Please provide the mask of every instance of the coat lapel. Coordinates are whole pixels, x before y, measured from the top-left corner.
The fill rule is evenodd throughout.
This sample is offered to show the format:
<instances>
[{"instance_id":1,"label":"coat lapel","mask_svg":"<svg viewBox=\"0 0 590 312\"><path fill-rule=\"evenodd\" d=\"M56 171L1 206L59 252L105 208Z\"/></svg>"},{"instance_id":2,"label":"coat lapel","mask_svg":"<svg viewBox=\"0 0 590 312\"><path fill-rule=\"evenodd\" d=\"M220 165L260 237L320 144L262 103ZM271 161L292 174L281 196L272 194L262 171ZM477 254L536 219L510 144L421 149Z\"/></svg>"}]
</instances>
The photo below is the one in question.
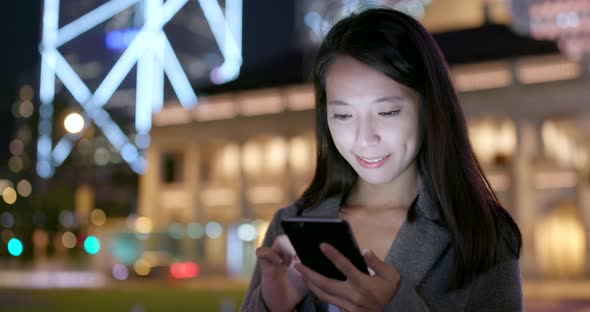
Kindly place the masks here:
<instances>
[{"instance_id":1,"label":"coat lapel","mask_svg":"<svg viewBox=\"0 0 590 312\"><path fill-rule=\"evenodd\" d=\"M391 264L400 272L401 276L411 281L417 285L422 281L441 255L449 246L450 241L448 232L444 227L440 225L440 216L435 204L425 190L421 185L416 206L416 217L411 223L406 219L403 223L384 261ZM341 206L343 197L340 193L326 199L314 208L303 210L302 216L317 217L337 217Z\"/></svg>"},{"instance_id":2,"label":"coat lapel","mask_svg":"<svg viewBox=\"0 0 590 312\"><path fill-rule=\"evenodd\" d=\"M416 218L411 222L406 219L400 229L384 262L392 264L400 273L401 276L411 281L417 285L425 278L427 274L442 254L450 245L450 240L448 232L441 224L440 220L440 216L436 205L429 195L421 185L418 198L416 205Z\"/></svg>"}]
</instances>

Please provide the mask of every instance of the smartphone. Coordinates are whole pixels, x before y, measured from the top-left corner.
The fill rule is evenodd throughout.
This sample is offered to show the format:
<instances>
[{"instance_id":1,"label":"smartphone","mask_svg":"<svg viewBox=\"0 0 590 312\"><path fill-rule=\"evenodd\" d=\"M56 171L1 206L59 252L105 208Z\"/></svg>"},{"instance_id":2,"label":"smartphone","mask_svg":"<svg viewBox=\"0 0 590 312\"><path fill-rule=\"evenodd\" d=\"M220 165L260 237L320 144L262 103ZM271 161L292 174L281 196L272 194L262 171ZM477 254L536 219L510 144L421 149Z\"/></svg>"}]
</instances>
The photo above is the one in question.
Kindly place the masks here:
<instances>
[{"instance_id":1,"label":"smartphone","mask_svg":"<svg viewBox=\"0 0 590 312\"><path fill-rule=\"evenodd\" d=\"M281 223L285 232L293 246L301 262L308 267L319 273L330 278L344 281L347 277L335 267L331 260L327 258L319 248L320 244L324 242L329 244L339 250L359 271L369 274L366 264L357 244L349 225L346 221L338 218L295 217L287 217L282 219Z\"/></svg>"}]
</instances>

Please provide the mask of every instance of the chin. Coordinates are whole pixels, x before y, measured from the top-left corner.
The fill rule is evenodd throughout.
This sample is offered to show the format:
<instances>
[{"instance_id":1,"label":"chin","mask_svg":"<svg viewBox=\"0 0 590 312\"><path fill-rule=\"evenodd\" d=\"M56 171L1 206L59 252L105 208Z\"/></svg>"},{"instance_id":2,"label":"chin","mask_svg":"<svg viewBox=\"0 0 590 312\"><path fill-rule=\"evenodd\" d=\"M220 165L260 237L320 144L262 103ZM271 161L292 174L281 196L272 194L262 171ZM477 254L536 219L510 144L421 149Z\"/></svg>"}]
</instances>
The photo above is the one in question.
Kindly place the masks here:
<instances>
[{"instance_id":1,"label":"chin","mask_svg":"<svg viewBox=\"0 0 590 312\"><path fill-rule=\"evenodd\" d=\"M365 174L359 173L357 172L358 176L366 182L370 184L374 184L375 185L388 183L395 179L396 178L390 175L384 176L386 175L370 174Z\"/></svg>"}]
</instances>

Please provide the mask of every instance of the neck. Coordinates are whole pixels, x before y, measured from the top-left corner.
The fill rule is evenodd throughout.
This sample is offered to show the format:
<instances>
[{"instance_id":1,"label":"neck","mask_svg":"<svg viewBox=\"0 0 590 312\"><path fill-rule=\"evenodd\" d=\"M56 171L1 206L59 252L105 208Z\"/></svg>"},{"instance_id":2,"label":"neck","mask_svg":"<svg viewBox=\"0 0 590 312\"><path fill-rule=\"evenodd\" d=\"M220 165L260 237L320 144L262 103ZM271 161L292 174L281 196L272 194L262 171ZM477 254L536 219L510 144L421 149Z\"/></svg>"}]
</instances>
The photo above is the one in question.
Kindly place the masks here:
<instances>
[{"instance_id":1,"label":"neck","mask_svg":"<svg viewBox=\"0 0 590 312\"><path fill-rule=\"evenodd\" d=\"M370 184L359 177L357 182L351 191L346 201L346 206L353 207L357 207L365 209L381 209L385 208L400 209L407 209L411 204L419 192L420 178L415 163L409 167L399 176L395 179L387 183L379 184Z\"/></svg>"}]
</instances>

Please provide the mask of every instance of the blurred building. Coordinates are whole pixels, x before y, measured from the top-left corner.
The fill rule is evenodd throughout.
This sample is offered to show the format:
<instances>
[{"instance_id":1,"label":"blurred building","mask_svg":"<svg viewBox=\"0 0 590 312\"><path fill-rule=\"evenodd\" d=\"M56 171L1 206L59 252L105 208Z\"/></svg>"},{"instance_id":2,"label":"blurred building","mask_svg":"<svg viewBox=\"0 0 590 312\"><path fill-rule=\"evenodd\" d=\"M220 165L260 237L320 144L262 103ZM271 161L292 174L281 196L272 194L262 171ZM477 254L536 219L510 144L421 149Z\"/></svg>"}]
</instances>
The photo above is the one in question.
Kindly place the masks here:
<instances>
[{"instance_id":1,"label":"blurred building","mask_svg":"<svg viewBox=\"0 0 590 312\"><path fill-rule=\"evenodd\" d=\"M590 214L590 106L587 100L590 96L590 64L587 59L571 59L561 54L555 44L518 35L505 25L487 20L483 16L472 27L436 33L435 37L450 64L450 70L468 121L472 143L492 185L502 202L519 223L524 238L523 271L527 279L587 278L589 270ZM269 220L275 210L295 200L311 179L315 164L313 90L310 84L295 79L292 83L274 87L232 92L231 83L190 111L171 103L154 116L153 142L147 152L148 170L141 178L138 213L150 219L155 228L164 228L173 222L207 224L211 221L221 225L222 234L215 238L205 236L202 262L232 271L231 259L247 257L241 246L239 255L230 247L242 244L239 236L232 234L232 227L258 220ZM426 14L425 24L440 25L436 18L447 13L447 9L439 6L429 19ZM264 227L257 227L258 240L264 233ZM244 248L254 248L248 241ZM506 15L496 13L505 20Z\"/></svg>"},{"instance_id":2,"label":"blurred building","mask_svg":"<svg viewBox=\"0 0 590 312\"><path fill-rule=\"evenodd\" d=\"M59 22L49 13L44 32L55 32L56 42L43 46L44 60L59 56L55 68L42 61L40 96L39 153L37 171L40 176L49 178L73 150L74 167L59 169L84 172L83 164L129 164L137 173L143 170L143 156L148 169L140 178L137 214L119 222L109 217L105 227L89 228L110 252L92 258L97 266L109 266L115 279L126 279L132 266L137 275L154 274L156 266L187 261L197 262L202 272L248 278L255 262L254 247L259 245L273 212L296 199L311 179L315 168L314 97L309 75L315 49L333 22L365 2L348 0L262 1L253 2L219 1L211 8L191 0L156 36L168 35L169 45L150 40L148 57L157 58L163 47L177 57L176 80L165 79L162 71L141 83L137 81L149 76L153 60L138 56L123 58L143 27L152 20L156 1L126 1L126 8L114 6L120 2L90 0L58 7L51 1ZM590 269L590 127L590 66L587 41L590 5L582 0L559 1L541 0L383 0L371 2L394 7L420 20L433 33L446 58L468 120L473 146L496 193L520 225L524 238L523 271L527 279L588 278ZM233 39L239 42L239 78L217 76L228 60L221 35L215 33L215 16L233 15L230 6L243 14L221 29L244 30ZM60 97L84 117L87 126L79 134L50 132L55 95ZM105 14L85 15L87 19L76 19L87 12L100 12L101 7L112 15L108 22ZM76 246L64 234L56 246ZM108 197L119 187L102 179L100 183L109 185ZM197 107L186 105L195 93L199 95ZM64 135L56 146L48 140L55 134ZM91 100L100 111L84 107ZM190 80L192 88L177 82ZM86 30L86 37L71 41ZM105 137L93 136L98 129Z\"/></svg>"}]
</instances>

